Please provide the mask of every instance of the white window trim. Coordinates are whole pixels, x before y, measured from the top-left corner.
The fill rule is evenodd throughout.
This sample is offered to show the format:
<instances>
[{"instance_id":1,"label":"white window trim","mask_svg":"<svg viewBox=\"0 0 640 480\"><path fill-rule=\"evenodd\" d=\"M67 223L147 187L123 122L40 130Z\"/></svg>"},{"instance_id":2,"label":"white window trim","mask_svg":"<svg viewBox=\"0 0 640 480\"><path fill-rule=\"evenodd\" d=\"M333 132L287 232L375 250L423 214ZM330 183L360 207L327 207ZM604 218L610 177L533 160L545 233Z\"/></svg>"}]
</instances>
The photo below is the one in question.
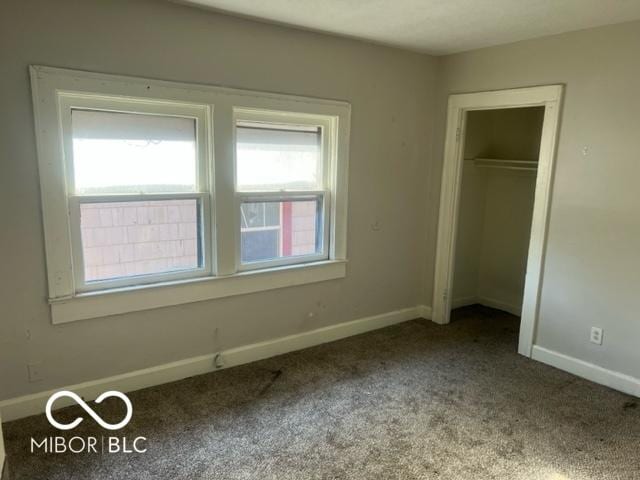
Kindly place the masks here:
<instances>
[{"instance_id":1,"label":"white window trim","mask_svg":"<svg viewBox=\"0 0 640 480\"><path fill-rule=\"evenodd\" d=\"M59 324L82 320L201 301L319 282L342 278L346 276L346 260L331 260L327 261L242 272L222 277L208 277L93 292L81 293L69 298L50 300L53 324Z\"/></svg>"},{"instance_id":2,"label":"white window trim","mask_svg":"<svg viewBox=\"0 0 640 480\"><path fill-rule=\"evenodd\" d=\"M41 190L49 295L53 324L124 313L341 278L346 275L347 183L350 114L350 105L346 102L146 79L37 66L30 66ZM63 136L59 117L62 94L78 99L85 95L100 95L106 98L158 100L208 109L206 152L199 152L208 158L205 175L209 191L200 188L195 196L211 193L213 204L205 214L211 221L205 230L211 237L212 252L204 257L210 259L205 277L184 279L172 278L166 282L87 292L79 291L73 269L72 234L65 170ZM334 141L329 146L333 165L329 181L330 189L325 199L333 207L325 209L328 255L318 261L310 257L311 263L299 263L249 271L240 271L238 262L240 229L235 190L234 133L236 111L252 111L281 112L287 119L291 111L302 117L331 117Z\"/></svg>"}]
</instances>

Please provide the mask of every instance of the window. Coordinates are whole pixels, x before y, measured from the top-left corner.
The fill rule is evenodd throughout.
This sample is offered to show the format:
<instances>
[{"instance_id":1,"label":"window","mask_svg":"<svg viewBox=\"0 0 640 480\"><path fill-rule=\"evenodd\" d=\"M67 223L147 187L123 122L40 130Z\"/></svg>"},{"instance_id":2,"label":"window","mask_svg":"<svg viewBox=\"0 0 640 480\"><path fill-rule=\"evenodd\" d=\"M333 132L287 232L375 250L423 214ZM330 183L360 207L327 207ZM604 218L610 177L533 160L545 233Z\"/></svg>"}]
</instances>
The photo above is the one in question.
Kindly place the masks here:
<instances>
[{"instance_id":1,"label":"window","mask_svg":"<svg viewBox=\"0 0 640 480\"><path fill-rule=\"evenodd\" d=\"M241 220L240 269L263 268L267 266L316 261L328 258L327 242L328 230L325 220L325 205L329 200L325 168L330 163L324 130L331 127L321 118L287 115L275 112L261 112L236 110L236 194L240 202L239 213Z\"/></svg>"},{"instance_id":2,"label":"window","mask_svg":"<svg viewBox=\"0 0 640 480\"><path fill-rule=\"evenodd\" d=\"M345 276L346 242L346 179L350 106L340 102L89 73L34 66L31 70L38 148L50 302L53 322L57 323L333 279Z\"/></svg>"},{"instance_id":3,"label":"window","mask_svg":"<svg viewBox=\"0 0 640 480\"><path fill-rule=\"evenodd\" d=\"M209 209L209 185L206 179L207 160L197 153L205 149L206 138L199 137L198 130L207 124L207 107L149 102L143 100L106 98L98 96L64 94L60 96L63 137L66 141L67 187L76 291L88 291L196 277L212 273L207 252L211 251L210 236L204 234L210 222L201 212Z\"/></svg>"}]
</instances>

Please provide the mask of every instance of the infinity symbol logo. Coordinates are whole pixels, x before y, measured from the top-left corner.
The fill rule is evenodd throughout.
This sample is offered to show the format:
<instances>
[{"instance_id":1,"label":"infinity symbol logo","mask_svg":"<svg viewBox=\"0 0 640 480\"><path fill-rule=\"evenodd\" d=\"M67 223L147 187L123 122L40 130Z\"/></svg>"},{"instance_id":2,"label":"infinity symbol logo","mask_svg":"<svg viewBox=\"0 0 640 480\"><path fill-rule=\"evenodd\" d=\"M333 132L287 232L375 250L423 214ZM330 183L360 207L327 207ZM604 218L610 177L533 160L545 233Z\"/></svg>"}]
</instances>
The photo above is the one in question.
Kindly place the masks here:
<instances>
[{"instance_id":1,"label":"infinity symbol logo","mask_svg":"<svg viewBox=\"0 0 640 480\"><path fill-rule=\"evenodd\" d=\"M132 405L128 397L122 393L117 391L106 391L96 398L95 402L99 404L107 398L112 397L120 398L125 404L127 408L127 412L125 418L120 422L116 424L107 423L79 396L73 392L63 390L52 395L47 402L46 407L46 415L51 425L61 430L69 430L74 428L83 421L83 417L79 417L69 424L62 424L56 421L52 415L52 407L55 401L62 397L68 397L74 400L80 406L102 427L109 430L117 430L127 425L132 417L133 410Z\"/></svg>"}]
</instances>

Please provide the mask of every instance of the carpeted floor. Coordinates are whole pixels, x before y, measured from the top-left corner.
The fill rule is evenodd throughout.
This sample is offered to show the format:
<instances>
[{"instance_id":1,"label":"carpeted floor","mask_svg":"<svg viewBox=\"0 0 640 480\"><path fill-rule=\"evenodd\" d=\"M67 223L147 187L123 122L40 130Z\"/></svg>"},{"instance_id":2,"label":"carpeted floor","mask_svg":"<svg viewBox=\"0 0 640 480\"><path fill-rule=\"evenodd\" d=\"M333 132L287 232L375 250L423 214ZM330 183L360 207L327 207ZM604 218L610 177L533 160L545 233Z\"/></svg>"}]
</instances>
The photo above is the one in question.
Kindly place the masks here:
<instances>
[{"instance_id":1,"label":"carpeted floor","mask_svg":"<svg viewBox=\"0 0 640 480\"><path fill-rule=\"evenodd\" d=\"M516 355L518 318L479 306L454 311L455 321L447 327L417 320L318 347L129 394L134 407L133 421L116 435L148 437L146 454L30 454L29 439L62 434L49 425L44 415L4 424L11 480L80 480L277 479L444 479L579 480L640 479L640 401ZM89 418L65 436L110 435ZM121 419L122 405L115 400L94 407L104 418ZM69 421L84 413L78 406L56 412L57 419Z\"/></svg>"}]
</instances>

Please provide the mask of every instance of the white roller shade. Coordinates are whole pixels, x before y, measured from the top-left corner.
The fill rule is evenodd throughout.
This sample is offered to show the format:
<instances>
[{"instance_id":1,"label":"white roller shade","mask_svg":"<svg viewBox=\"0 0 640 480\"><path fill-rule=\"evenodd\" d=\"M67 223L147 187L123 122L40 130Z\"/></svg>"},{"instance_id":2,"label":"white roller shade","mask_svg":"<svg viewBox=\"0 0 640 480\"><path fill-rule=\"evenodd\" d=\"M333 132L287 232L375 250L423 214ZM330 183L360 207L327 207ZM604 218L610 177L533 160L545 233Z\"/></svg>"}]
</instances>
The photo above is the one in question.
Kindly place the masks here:
<instances>
[{"instance_id":1,"label":"white roller shade","mask_svg":"<svg viewBox=\"0 0 640 480\"><path fill-rule=\"evenodd\" d=\"M155 141L162 140L195 142L195 120L191 118L175 117L155 115L112 112L74 109L72 113L72 125L73 137L79 139L107 139L130 140L142 140Z\"/></svg>"},{"instance_id":2,"label":"white roller shade","mask_svg":"<svg viewBox=\"0 0 640 480\"><path fill-rule=\"evenodd\" d=\"M320 130L318 127L280 128L270 126L266 127L261 124L240 123L237 127L237 143L248 148L253 148L258 147L271 150L293 150L312 151L319 150L320 142Z\"/></svg>"}]
</instances>

